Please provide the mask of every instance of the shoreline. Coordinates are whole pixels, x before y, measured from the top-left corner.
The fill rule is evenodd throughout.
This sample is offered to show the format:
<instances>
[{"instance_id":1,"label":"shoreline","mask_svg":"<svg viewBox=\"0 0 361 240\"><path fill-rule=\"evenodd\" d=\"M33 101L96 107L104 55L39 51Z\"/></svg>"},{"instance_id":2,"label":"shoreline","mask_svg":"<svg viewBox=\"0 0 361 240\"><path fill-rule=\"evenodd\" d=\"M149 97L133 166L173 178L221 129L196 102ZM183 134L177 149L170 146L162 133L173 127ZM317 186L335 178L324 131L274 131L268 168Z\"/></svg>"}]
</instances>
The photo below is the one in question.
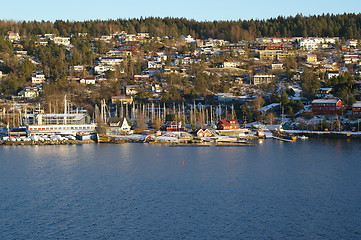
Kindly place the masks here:
<instances>
[{"instance_id":1,"label":"shoreline","mask_svg":"<svg viewBox=\"0 0 361 240\"><path fill-rule=\"evenodd\" d=\"M247 136L243 138L240 138L236 141L215 140L211 141L198 141L197 136L192 139L185 140L183 139L173 139L170 141L145 141L145 135L126 135L101 137L96 140L60 140L20 141L22 140L13 141L5 140L0 142L0 145L7 146L34 146L57 145L68 145L91 144L112 144L135 143L162 144L173 146L212 146L216 145L227 146L241 146L238 141L248 141L266 139L280 140L274 135L269 136L268 134L262 137L254 135ZM361 140L361 132L337 131L320 131L298 130L282 130L280 133L285 137L295 137L300 140L303 136L312 139L326 138L332 139ZM246 142L246 146L250 145ZM296 141L289 141L294 143Z\"/></svg>"}]
</instances>

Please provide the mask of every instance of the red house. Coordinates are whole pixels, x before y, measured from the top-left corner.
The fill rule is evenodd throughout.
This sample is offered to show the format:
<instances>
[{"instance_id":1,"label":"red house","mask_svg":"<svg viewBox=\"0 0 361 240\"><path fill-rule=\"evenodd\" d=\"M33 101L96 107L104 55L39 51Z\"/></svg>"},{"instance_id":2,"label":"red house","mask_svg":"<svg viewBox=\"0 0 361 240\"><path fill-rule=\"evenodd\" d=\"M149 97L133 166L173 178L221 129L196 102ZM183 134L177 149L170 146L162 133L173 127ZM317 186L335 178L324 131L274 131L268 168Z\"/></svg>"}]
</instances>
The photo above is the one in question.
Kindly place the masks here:
<instances>
[{"instance_id":1,"label":"red house","mask_svg":"<svg viewBox=\"0 0 361 240\"><path fill-rule=\"evenodd\" d=\"M224 119L220 120L217 124L217 130L232 130L239 129L239 124L237 120L233 119Z\"/></svg>"},{"instance_id":2,"label":"red house","mask_svg":"<svg viewBox=\"0 0 361 240\"><path fill-rule=\"evenodd\" d=\"M123 44L119 46L118 49L120 51L135 52L137 52L139 49L139 45L133 44Z\"/></svg>"},{"instance_id":3,"label":"red house","mask_svg":"<svg viewBox=\"0 0 361 240\"><path fill-rule=\"evenodd\" d=\"M342 101L339 99L316 99L312 101L312 112L316 114L342 114Z\"/></svg>"}]
</instances>

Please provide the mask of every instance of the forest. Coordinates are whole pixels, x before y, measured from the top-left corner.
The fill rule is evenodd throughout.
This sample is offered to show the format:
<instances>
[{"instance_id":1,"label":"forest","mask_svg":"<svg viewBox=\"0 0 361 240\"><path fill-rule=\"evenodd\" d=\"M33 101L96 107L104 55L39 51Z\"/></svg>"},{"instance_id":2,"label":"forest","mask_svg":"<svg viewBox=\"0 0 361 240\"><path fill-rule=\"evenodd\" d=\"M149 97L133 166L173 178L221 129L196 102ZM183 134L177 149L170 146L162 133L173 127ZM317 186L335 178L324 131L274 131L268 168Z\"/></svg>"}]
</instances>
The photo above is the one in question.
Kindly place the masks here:
<instances>
[{"instance_id":1,"label":"forest","mask_svg":"<svg viewBox=\"0 0 361 240\"><path fill-rule=\"evenodd\" d=\"M107 20L72 21L56 20L55 22L45 21L0 21L0 35L4 35L9 31L18 32L21 36L40 35L51 33L63 36L68 36L79 33L88 33L89 36L94 37L124 31L128 33L147 32L152 36L168 36L177 37L190 34L195 38L199 38L204 39L209 38L224 39L232 42L236 42L242 40L253 40L257 37L339 37L343 39L361 38L361 14L346 13L337 15L329 14L306 16L299 14L295 16L273 18L261 20L256 19L232 21L197 21L192 19L178 18L162 18L156 17L142 18Z\"/></svg>"}]
</instances>

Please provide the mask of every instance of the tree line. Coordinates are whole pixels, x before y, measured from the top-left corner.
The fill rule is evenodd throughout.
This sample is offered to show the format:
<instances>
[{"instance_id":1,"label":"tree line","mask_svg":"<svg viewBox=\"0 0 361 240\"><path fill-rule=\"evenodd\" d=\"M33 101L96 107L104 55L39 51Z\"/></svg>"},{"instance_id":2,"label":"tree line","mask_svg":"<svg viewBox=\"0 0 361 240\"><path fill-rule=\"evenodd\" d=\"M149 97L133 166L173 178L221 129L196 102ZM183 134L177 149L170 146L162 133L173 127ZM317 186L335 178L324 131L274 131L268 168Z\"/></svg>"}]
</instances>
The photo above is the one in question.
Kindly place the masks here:
<instances>
[{"instance_id":1,"label":"tree line","mask_svg":"<svg viewBox=\"0 0 361 240\"><path fill-rule=\"evenodd\" d=\"M357 38L361 38L361 14L346 13L344 14L329 14L306 16L299 14L295 16L273 18L262 20L257 20L253 19L249 20L225 21L198 21L191 19L166 17L166 18L155 17L126 19L104 20L72 21L56 20L55 22L45 21L0 21L0 34L4 35L9 31L19 32L21 36L38 35L42 35L47 33L51 33L63 36L68 36L79 33L88 33L89 36L94 37L122 31L129 33L147 32L154 36L169 36L176 37L189 34L196 38L206 39L207 38L217 38L235 42L242 40L252 40L257 37L307 37L311 36L326 37L340 37L344 39Z\"/></svg>"}]
</instances>

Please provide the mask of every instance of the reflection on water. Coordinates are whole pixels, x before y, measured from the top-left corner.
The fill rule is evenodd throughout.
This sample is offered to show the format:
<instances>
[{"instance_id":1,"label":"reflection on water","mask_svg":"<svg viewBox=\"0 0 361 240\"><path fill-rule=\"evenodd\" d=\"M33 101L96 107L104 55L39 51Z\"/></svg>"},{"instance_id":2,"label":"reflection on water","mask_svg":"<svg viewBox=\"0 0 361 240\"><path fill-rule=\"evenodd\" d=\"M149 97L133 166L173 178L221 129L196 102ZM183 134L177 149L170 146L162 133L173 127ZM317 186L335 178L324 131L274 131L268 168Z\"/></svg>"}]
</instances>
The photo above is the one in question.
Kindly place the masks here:
<instances>
[{"instance_id":1,"label":"reflection on water","mask_svg":"<svg viewBox=\"0 0 361 240\"><path fill-rule=\"evenodd\" d=\"M361 239L359 228L361 189L361 162L359 158L361 151L359 142L338 140L311 139L294 143L289 143L267 140L255 147L194 148L188 147L171 148L166 146L145 144L45 146L5 146L0 148L0 239L190 239L275 239L288 238L315 239Z\"/></svg>"}]
</instances>

